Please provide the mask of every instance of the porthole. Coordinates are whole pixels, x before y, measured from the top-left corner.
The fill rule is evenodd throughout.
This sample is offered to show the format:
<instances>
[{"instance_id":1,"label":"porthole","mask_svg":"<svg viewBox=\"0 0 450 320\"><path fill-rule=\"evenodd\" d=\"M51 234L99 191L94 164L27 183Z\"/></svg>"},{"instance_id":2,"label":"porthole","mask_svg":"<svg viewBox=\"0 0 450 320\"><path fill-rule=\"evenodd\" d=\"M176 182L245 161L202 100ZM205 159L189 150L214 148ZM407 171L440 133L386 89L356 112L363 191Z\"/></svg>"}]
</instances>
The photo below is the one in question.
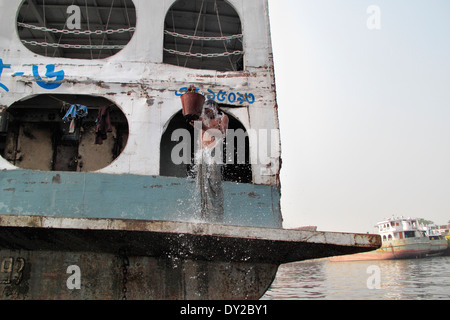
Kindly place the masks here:
<instances>
[{"instance_id":1,"label":"porthole","mask_svg":"<svg viewBox=\"0 0 450 320\"><path fill-rule=\"evenodd\" d=\"M8 108L2 116L2 124L0 128L0 155L12 164L22 169L49 171L65 171L92 172L105 168L115 160L122 152L127 143L129 129L126 117L119 107L107 99L99 97L78 95L38 95L26 100L18 101Z\"/></svg>"},{"instance_id":2,"label":"porthole","mask_svg":"<svg viewBox=\"0 0 450 320\"><path fill-rule=\"evenodd\" d=\"M132 0L23 0L17 16L17 26L19 38L26 47L33 52L42 56L84 59L102 59L114 55L123 49L131 39L134 33L136 25L136 11Z\"/></svg>"},{"instance_id":3,"label":"porthole","mask_svg":"<svg viewBox=\"0 0 450 320\"><path fill-rule=\"evenodd\" d=\"M193 127L187 123L180 110L170 121L162 136L161 142L160 165L160 175L163 176L182 177L182 178L195 176L194 141L195 136ZM228 144L225 138L223 145L223 157L222 177L224 181L229 181L241 183L252 183L252 168L250 163L249 144L248 136L242 141L233 136L235 140L233 144ZM187 163L175 164L172 158L172 152L180 142L174 138L174 132L180 129L185 131L190 138L190 148L191 153L187 156L189 160ZM243 134L247 132L245 128L241 122L230 114L226 113L229 119L229 129L235 132L242 130ZM243 143L244 159L238 156L238 147L239 143ZM227 146L233 146L233 150L227 150ZM227 159L228 154L232 155L232 159ZM225 105L219 105L221 108Z\"/></svg>"},{"instance_id":4,"label":"porthole","mask_svg":"<svg viewBox=\"0 0 450 320\"><path fill-rule=\"evenodd\" d=\"M241 21L235 9L226 0L177 0L168 12L165 19L164 40L164 63L195 69L225 71L242 71L244 67L243 39Z\"/></svg>"}]
</instances>

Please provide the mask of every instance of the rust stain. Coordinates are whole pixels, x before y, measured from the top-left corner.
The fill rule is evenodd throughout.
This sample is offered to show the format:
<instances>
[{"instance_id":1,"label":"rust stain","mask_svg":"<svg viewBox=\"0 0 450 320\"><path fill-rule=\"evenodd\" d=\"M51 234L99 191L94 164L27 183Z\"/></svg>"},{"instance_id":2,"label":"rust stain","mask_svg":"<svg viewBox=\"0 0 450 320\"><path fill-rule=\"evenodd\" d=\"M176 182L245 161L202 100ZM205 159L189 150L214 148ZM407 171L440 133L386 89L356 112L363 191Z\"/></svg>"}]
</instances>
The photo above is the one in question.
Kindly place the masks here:
<instances>
[{"instance_id":1,"label":"rust stain","mask_svg":"<svg viewBox=\"0 0 450 320\"><path fill-rule=\"evenodd\" d=\"M148 186L143 186L144 190L145 189L151 188L150 189L158 188L160 189L164 187L163 185L152 185Z\"/></svg>"},{"instance_id":2,"label":"rust stain","mask_svg":"<svg viewBox=\"0 0 450 320\"><path fill-rule=\"evenodd\" d=\"M52 181L52 183L60 184L61 182L61 178L60 174L55 174L57 175L53 176Z\"/></svg>"},{"instance_id":3,"label":"rust stain","mask_svg":"<svg viewBox=\"0 0 450 320\"><path fill-rule=\"evenodd\" d=\"M257 205L261 207L262 207L266 206L266 203L262 202L258 202Z\"/></svg>"},{"instance_id":4,"label":"rust stain","mask_svg":"<svg viewBox=\"0 0 450 320\"><path fill-rule=\"evenodd\" d=\"M253 77L257 77L257 75L256 73L242 72L243 73L227 74L219 74L218 73L217 78L240 78Z\"/></svg>"},{"instance_id":5,"label":"rust stain","mask_svg":"<svg viewBox=\"0 0 450 320\"><path fill-rule=\"evenodd\" d=\"M106 84L102 81L98 81L100 82L97 82L97 86L98 86L105 89L110 89L110 86Z\"/></svg>"},{"instance_id":6,"label":"rust stain","mask_svg":"<svg viewBox=\"0 0 450 320\"><path fill-rule=\"evenodd\" d=\"M200 234L204 233L204 230L202 226L194 226L193 231L192 229L192 233L195 235L196 234Z\"/></svg>"},{"instance_id":7,"label":"rust stain","mask_svg":"<svg viewBox=\"0 0 450 320\"><path fill-rule=\"evenodd\" d=\"M125 221L126 228L127 230L138 231L146 230L147 226L147 225L146 221L136 220L129 220Z\"/></svg>"},{"instance_id":8,"label":"rust stain","mask_svg":"<svg viewBox=\"0 0 450 320\"><path fill-rule=\"evenodd\" d=\"M251 193L248 193L248 196L251 198L258 198L259 200L260 196L253 192L249 192Z\"/></svg>"}]
</instances>

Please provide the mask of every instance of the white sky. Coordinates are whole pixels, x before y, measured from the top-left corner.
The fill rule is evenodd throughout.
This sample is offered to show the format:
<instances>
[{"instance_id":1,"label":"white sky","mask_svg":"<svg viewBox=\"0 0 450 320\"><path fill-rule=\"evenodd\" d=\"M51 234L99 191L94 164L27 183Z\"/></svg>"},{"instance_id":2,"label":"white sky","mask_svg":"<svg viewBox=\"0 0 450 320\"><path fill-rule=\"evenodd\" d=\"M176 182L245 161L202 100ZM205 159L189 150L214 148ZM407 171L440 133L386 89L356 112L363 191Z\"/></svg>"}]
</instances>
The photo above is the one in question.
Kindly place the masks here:
<instances>
[{"instance_id":1,"label":"white sky","mask_svg":"<svg viewBox=\"0 0 450 320\"><path fill-rule=\"evenodd\" d=\"M281 175L284 224L285 228L313 225L324 231L373 232L375 223L394 214L422 218L444 225L450 218L450 0L269 0L277 89L282 140L283 166ZM367 20L373 16L366 11L371 4L380 7L381 30L369 30Z\"/></svg>"}]
</instances>

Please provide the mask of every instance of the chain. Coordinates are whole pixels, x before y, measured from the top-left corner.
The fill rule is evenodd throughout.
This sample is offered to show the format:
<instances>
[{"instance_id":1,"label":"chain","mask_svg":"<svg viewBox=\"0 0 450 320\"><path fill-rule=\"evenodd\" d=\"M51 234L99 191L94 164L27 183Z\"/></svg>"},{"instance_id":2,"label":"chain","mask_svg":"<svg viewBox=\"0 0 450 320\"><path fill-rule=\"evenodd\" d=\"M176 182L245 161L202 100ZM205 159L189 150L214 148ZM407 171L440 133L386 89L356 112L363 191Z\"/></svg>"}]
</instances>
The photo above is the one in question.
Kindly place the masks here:
<instances>
[{"instance_id":1,"label":"chain","mask_svg":"<svg viewBox=\"0 0 450 320\"><path fill-rule=\"evenodd\" d=\"M129 265L129 260L124 250L120 255L122 258L122 300L127 300L127 282L128 268L130 264Z\"/></svg>"},{"instance_id":2,"label":"chain","mask_svg":"<svg viewBox=\"0 0 450 320\"><path fill-rule=\"evenodd\" d=\"M72 30L64 29L64 30L53 28L41 27L24 23L18 22L17 24L18 26L31 29L45 32L60 33L66 34L85 35L90 35L94 34L99 35L107 34L122 33L129 32L133 32L137 29L135 27L115 29L101 30L94 30L96 31L86 30L83 31L79 30Z\"/></svg>"},{"instance_id":3,"label":"chain","mask_svg":"<svg viewBox=\"0 0 450 320\"><path fill-rule=\"evenodd\" d=\"M242 34L232 35L233 36L213 37L207 37L197 36L182 34L166 30L165 29L164 33L172 36L175 37L192 40L209 41L223 41L236 39L244 37L243 36Z\"/></svg>"},{"instance_id":4,"label":"chain","mask_svg":"<svg viewBox=\"0 0 450 320\"><path fill-rule=\"evenodd\" d=\"M245 53L242 51L238 51L219 53L213 53L209 54L197 53L181 52L176 50L164 48L164 51L173 54L191 57L205 58L204 57L208 58L221 57L225 57L233 55L242 55Z\"/></svg>"},{"instance_id":5,"label":"chain","mask_svg":"<svg viewBox=\"0 0 450 320\"><path fill-rule=\"evenodd\" d=\"M22 40L21 39L22 43L31 45L35 46L50 47L56 48L75 49L85 49L92 50L90 49L97 50L107 49L114 50L120 50L124 48L126 46L122 45L76 45L64 44L54 43L42 42L32 41Z\"/></svg>"}]
</instances>

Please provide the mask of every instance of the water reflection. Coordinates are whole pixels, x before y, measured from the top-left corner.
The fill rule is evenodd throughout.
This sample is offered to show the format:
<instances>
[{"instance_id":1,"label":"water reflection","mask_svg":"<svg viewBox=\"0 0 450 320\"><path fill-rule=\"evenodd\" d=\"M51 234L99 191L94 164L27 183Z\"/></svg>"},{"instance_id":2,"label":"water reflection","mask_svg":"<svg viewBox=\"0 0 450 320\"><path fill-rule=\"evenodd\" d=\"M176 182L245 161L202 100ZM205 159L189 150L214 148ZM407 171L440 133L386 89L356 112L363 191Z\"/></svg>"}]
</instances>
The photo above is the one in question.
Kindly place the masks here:
<instances>
[{"instance_id":1,"label":"water reflection","mask_svg":"<svg viewBox=\"0 0 450 320\"><path fill-rule=\"evenodd\" d=\"M344 299L373 300L396 299L450 299L450 257L433 257L435 258L381 261L331 262L326 259L308 261L284 265L280 266L276 279L263 298L267 300L274 299L280 300L317 299L339 300ZM377 266L380 273L380 289L371 289L368 285L368 280L373 274L368 271L370 266Z\"/></svg>"},{"instance_id":2,"label":"water reflection","mask_svg":"<svg viewBox=\"0 0 450 320\"><path fill-rule=\"evenodd\" d=\"M318 299L325 298L325 285L326 275L324 269L324 265L315 261L309 261L311 262L294 263L284 265L279 268L276 278L269 292L264 297L276 299L284 299L288 300L293 299L298 299L299 292L301 292L304 299Z\"/></svg>"}]
</instances>

